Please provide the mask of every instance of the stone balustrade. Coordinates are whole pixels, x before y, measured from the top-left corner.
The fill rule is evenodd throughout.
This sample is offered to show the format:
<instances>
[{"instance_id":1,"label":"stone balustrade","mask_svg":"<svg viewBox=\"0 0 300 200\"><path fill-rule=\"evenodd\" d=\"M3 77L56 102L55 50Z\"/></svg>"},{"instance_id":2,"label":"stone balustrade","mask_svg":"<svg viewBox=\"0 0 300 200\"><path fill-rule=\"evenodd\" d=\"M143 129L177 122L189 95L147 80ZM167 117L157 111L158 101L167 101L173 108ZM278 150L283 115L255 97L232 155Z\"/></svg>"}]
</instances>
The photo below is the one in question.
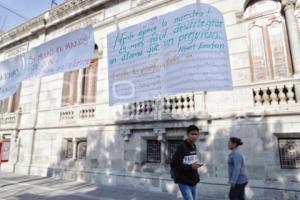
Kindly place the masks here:
<instances>
[{"instance_id":1,"label":"stone balustrade","mask_svg":"<svg viewBox=\"0 0 300 200\"><path fill-rule=\"evenodd\" d=\"M0 119L0 124L12 124L17 122L17 114L13 113L4 113L6 114L1 114Z\"/></svg>"},{"instance_id":2,"label":"stone balustrade","mask_svg":"<svg viewBox=\"0 0 300 200\"><path fill-rule=\"evenodd\" d=\"M70 109L67 109L60 112L60 121L70 120L74 120L74 110Z\"/></svg>"},{"instance_id":3,"label":"stone balustrade","mask_svg":"<svg viewBox=\"0 0 300 200\"><path fill-rule=\"evenodd\" d=\"M96 115L96 106L92 105L84 105L82 106L70 107L62 109L59 113L60 113L60 122L73 122L87 120L94 119Z\"/></svg>"},{"instance_id":4,"label":"stone balustrade","mask_svg":"<svg viewBox=\"0 0 300 200\"><path fill-rule=\"evenodd\" d=\"M3 128L16 128L18 125L19 120L18 120L21 115L21 113L14 112L16 113L6 113L0 114L0 126L1 130Z\"/></svg>"},{"instance_id":5,"label":"stone balustrade","mask_svg":"<svg viewBox=\"0 0 300 200\"><path fill-rule=\"evenodd\" d=\"M130 117L141 116L149 115L153 114L156 110L156 101L154 100L150 100L148 101L144 101L130 104L126 107L125 105L125 109L127 109L127 112Z\"/></svg>"},{"instance_id":6,"label":"stone balustrade","mask_svg":"<svg viewBox=\"0 0 300 200\"><path fill-rule=\"evenodd\" d=\"M166 113L171 113L186 112L190 112L195 110L195 101L194 94L185 94L183 95L179 95L175 96L167 97L163 99L163 112Z\"/></svg>"},{"instance_id":7,"label":"stone balustrade","mask_svg":"<svg viewBox=\"0 0 300 200\"><path fill-rule=\"evenodd\" d=\"M92 106L88 107L87 107L79 109L79 119L84 120L91 119L95 118L95 115L96 107Z\"/></svg>"},{"instance_id":8,"label":"stone balustrade","mask_svg":"<svg viewBox=\"0 0 300 200\"><path fill-rule=\"evenodd\" d=\"M253 93L253 101L255 106L261 106L279 105L290 104L294 104L297 102L295 90L295 85L291 83L290 84L286 83L288 84L274 85L261 87L257 87L252 89Z\"/></svg>"},{"instance_id":9,"label":"stone balustrade","mask_svg":"<svg viewBox=\"0 0 300 200\"><path fill-rule=\"evenodd\" d=\"M160 99L138 102L132 103L125 106L123 106L123 111L125 119L126 117L130 119L143 119L141 118L155 119L159 117L157 116L165 116L163 117L169 116L169 117L175 114L194 112L195 110L195 95L193 94L184 94L180 95L176 95Z\"/></svg>"}]
</instances>

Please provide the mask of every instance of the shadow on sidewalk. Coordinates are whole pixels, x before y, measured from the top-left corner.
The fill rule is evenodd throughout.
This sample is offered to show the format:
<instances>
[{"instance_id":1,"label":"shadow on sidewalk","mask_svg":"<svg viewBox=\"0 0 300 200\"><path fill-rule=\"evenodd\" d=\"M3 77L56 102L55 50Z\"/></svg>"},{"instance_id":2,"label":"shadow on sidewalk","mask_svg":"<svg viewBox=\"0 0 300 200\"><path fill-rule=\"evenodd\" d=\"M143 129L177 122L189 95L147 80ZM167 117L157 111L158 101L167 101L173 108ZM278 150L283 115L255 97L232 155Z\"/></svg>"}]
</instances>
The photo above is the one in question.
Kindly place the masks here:
<instances>
[{"instance_id":1,"label":"shadow on sidewalk","mask_svg":"<svg viewBox=\"0 0 300 200\"><path fill-rule=\"evenodd\" d=\"M37 181L49 179L49 177L45 177L30 179L28 181L28 176L24 176L24 178L27 177L27 180L18 181L10 180L12 179L8 180L3 180L7 182L12 182L7 184L1 185L0 184L0 188L3 188L4 187L16 185L24 183L28 183ZM16 177L20 179L22 177Z\"/></svg>"},{"instance_id":2,"label":"shadow on sidewalk","mask_svg":"<svg viewBox=\"0 0 300 200\"><path fill-rule=\"evenodd\" d=\"M19 200L155 200L159 199L164 200L175 200L177 199L175 195L158 192L149 192L120 187L101 185L83 182L71 182L64 180L60 180L47 177L43 177L31 178L27 176L18 176L9 178L3 177L1 181L7 182L7 184L0 186L0 194L0 199L4 200L8 199ZM27 180L23 179L27 178Z\"/></svg>"},{"instance_id":3,"label":"shadow on sidewalk","mask_svg":"<svg viewBox=\"0 0 300 200\"><path fill-rule=\"evenodd\" d=\"M138 191L128 190L118 188L114 188L98 188L88 192L80 192L80 190L76 192L65 191L50 192L42 195L38 194L28 193L21 194L16 196L16 199L21 200L42 200L40 199L47 200L90 200L159 200L157 199L166 200L176 200L177 198L173 195L168 195L160 193ZM62 193L59 195L54 195L57 193Z\"/></svg>"}]
</instances>

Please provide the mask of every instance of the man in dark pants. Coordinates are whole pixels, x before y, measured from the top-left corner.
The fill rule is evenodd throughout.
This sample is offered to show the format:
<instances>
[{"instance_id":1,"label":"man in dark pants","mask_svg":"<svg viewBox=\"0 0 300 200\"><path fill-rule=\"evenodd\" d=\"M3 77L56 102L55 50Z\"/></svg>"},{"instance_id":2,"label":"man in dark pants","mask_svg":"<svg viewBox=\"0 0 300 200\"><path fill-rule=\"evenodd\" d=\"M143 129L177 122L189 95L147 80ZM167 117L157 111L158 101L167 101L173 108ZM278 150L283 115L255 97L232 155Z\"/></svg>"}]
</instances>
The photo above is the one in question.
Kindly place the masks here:
<instances>
[{"instance_id":1,"label":"man in dark pants","mask_svg":"<svg viewBox=\"0 0 300 200\"><path fill-rule=\"evenodd\" d=\"M187 139L183 143L178 146L174 155L171 162L171 166L175 171L174 176L174 180L178 185L184 199L185 200L196 200L196 185L200 180L198 172L198 168L202 166L202 164L196 162L198 161L196 145L195 144L198 139L199 135L199 128L194 125L192 125L187 128Z\"/></svg>"}]
</instances>

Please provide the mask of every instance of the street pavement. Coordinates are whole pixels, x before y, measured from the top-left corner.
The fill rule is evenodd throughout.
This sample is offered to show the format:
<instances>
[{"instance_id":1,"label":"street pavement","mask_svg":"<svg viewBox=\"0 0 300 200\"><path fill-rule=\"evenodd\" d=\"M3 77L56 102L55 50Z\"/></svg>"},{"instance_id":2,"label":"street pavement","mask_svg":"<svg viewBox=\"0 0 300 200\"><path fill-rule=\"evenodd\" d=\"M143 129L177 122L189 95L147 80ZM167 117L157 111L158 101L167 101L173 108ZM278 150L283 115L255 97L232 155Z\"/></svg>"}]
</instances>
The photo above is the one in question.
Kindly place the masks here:
<instances>
[{"instance_id":1,"label":"street pavement","mask_svg":"<svg viewBox=\"0 0 300 200\"><path fill-rule=\"evenodd\" d=\"M6 173L0 172L0 200L180 200L175 195L164 193L148 192L125 188L104 186L102 185L96 185L91 183L70 181L50 178L49 177L27 176L10 173Z\"/></svg>"}]
</instances>

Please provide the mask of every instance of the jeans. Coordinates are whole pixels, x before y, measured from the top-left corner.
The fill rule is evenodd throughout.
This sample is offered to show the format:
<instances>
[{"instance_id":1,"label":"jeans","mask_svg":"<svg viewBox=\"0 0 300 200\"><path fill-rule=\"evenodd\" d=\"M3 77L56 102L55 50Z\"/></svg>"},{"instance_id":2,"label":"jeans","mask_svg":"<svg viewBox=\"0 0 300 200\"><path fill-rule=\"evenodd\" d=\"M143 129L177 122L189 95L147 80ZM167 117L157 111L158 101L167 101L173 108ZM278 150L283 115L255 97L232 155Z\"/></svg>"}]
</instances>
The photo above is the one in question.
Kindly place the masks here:
<instances>
[{"instance_id":1,"label":"jeans","mask_svg":"<svg viewBox=\"0 0 300 200\"><path fill-rule=\"evenodd\" d=\"M245 200L245 188L247 184L247 183L243 184L236 184L236 185L233 189L233 187L230 188L229 197L230 200Z\"/></svg>"},{"instance_id":2,"label":"jeans","mask_svg":"<svg viewBox=\"0 0 300 200\"><path fill-rule=\"evenodd\" d=\"M182 194L184 200L196 200L196 184L195 186L191 186L183 184L178 184L180 190Z\"/></svg>"}]
</instances>

